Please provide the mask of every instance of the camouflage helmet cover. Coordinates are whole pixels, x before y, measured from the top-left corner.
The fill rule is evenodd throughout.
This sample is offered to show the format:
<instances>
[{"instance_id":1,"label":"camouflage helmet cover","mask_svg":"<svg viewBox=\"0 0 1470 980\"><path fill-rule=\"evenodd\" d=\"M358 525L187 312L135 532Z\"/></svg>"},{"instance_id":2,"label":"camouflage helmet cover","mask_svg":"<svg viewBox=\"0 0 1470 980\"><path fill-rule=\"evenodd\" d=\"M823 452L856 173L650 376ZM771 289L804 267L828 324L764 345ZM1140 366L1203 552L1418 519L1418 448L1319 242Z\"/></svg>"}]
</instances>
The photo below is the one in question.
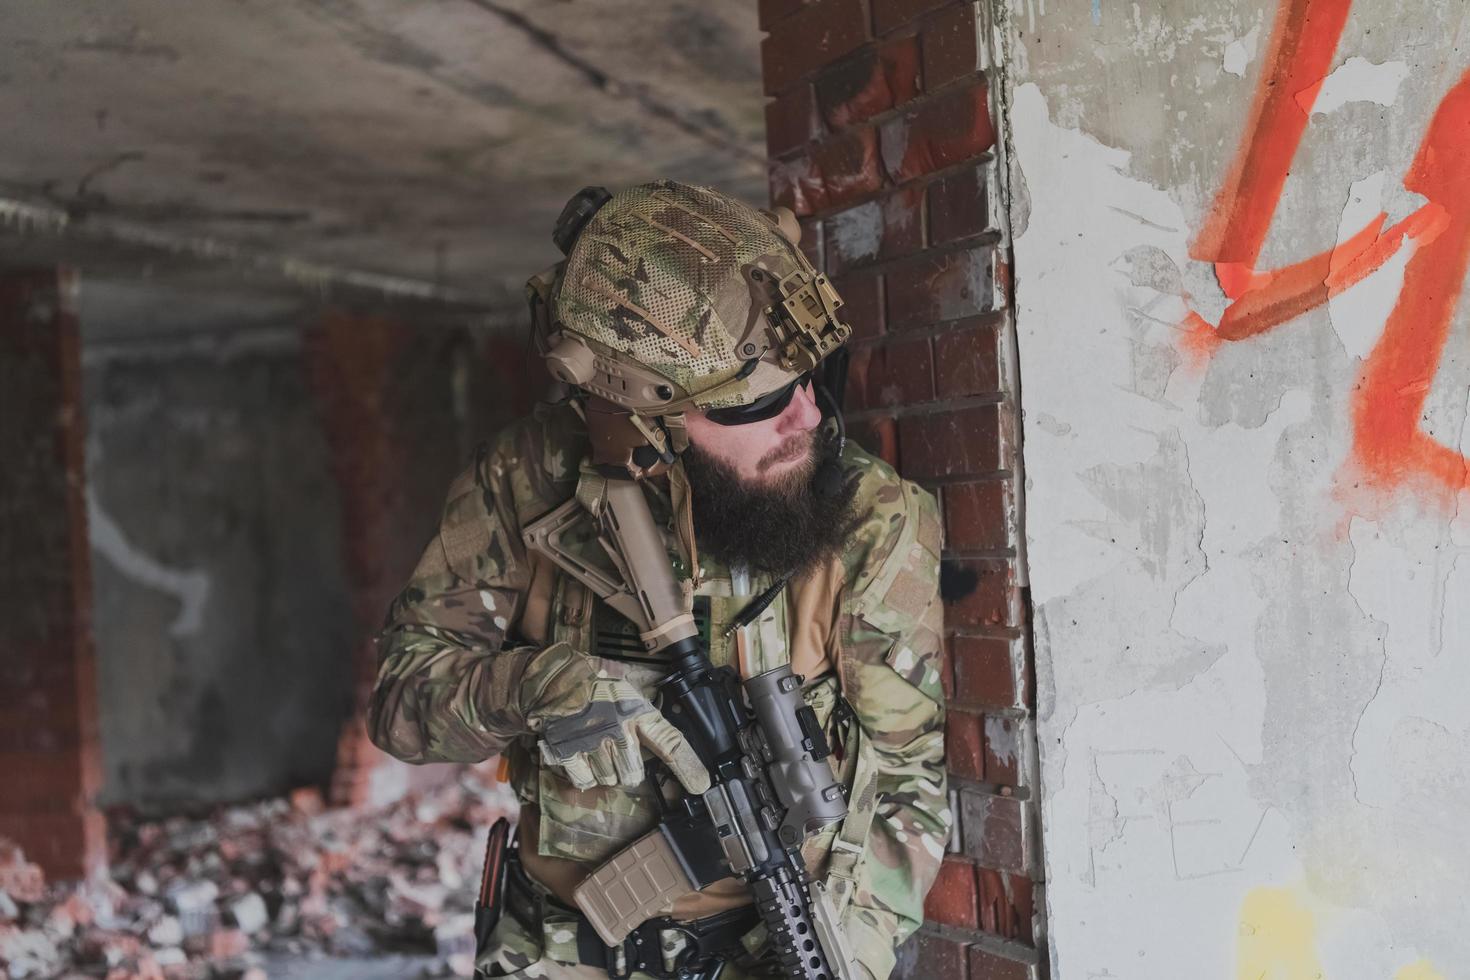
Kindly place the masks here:
<instances>
[{"instance_id":1,"label":"camouflage helmet cover","mask_svg":"<svg viewBox=\"0 0 1470 980\"><path fill-rule=\"evenodd\" d=\"M835 316L842 300L797 247L795 219L758 210L711 189L662 180L629 188L613 196L586 222L550 292L549 334L542 342L554 374L640 414L666 414L689 407L710 408L743 405L786 385L848 339L851 330Z\"/></svg>"}]
</instances>

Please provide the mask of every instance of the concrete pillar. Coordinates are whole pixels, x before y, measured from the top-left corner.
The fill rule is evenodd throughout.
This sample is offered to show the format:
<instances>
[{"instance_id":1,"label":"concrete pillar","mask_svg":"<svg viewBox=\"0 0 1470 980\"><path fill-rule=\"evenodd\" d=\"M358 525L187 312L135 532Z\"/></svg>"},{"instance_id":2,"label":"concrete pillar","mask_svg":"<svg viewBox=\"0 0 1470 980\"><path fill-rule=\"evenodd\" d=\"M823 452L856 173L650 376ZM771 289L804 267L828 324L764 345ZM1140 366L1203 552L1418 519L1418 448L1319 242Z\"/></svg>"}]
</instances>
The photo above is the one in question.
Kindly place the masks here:
<instances>
[{"instance_id":1,"label":"concrete pillar","mask_svg":"<svg viewBox=\"0 0 1470 980\"><path fill-rule=\"evenodd\" d=\"M0 540L0 782L0 836L12 838L53 878L81 878L101 869L105 861L105 828L94 802L101 776L94 650L91 626L91 571L86 515L79 335L74 309L75 278L68 270L48 269L0 273Z\"/></svg>"}]
</instances>

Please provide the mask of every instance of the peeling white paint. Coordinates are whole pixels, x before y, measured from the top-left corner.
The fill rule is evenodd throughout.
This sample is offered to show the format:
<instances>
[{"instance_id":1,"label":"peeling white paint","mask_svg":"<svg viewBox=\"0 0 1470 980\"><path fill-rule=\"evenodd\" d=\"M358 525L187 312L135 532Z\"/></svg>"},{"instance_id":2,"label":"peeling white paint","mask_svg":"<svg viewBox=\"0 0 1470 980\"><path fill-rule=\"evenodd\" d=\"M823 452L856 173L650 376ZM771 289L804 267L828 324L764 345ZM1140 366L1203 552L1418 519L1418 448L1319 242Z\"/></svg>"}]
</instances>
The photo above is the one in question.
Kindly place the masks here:
<instances>
[{"instance_id":1,"label":"peeling white paint","mask_svg":"<svg viewBox=\"0 0 1470 980\"><path fill-rule=\"evenodd\" d=\"M840 213L828 222L827 228L840 254L848 261L858 261L876 258L880 249L884 228L884 217L880 202L872 201Z\"/></svg>"},{"instance_id":2,"label":"peeling white paint","mask_svg":"<svg viewBox=\"0 0 1470 980\"><path fill-rule=\"evenodd\" d=\"M1360 359L1366 357L1377 342L1387 318L1400 296L1405 268L1416 247L1411 241L1370 276L1327 301L1327 310L1334 331L1349 354ZM1383 211L1387 174L1381 171L1352 183L1338 226L1337 244L1342 244L1361 231ZM1343 261L1335 259L1333 271L1337 271Z\"/></svg>"},{"instance_id":3,"label":"peeling white paint","mask_svg":"<svg viewBox=\"0 0 1470 980\"><path fill-rule=\"evenodd\" d=\"M1409 240L1373 274L1348 289L1329 299L1326 306L1332 327L1347 353L1362 360L1369 355L1381 337L1385 323L1400 299L1403 291L1405 271L1418 247L1415 241Z\"/></svg>"},{"instance_id":4,"label":"peeling white paint","mask_svg":"<svg viewBox=\"0 0 1470 980\"><path fill-rule=\"evenodd\" d=\"M1421 429L1432 439L1470 457L1470 331L1457 326L1451 329L1436 373L1432 380L1429 395L1421 414Z\"/></svg>"},{"instance_id":5,"label":"peeling white paint","mask_svg":"<svg viewBox=\"0 0 1470 980\"><path fill-rule=\"evenodd\" d=\"M1352 56L1323 80L1314 102L1310 100L1309 92L1298 93L1298 102L1315 116L1329 114L1351 103L1368 102L1387 107L1396 104L1400 87L1409 75L1410 69L1406 63L1397 61L1375 64L1362 57Z\"/></svg>"},{"instance_id":6,"label":"peeling white paint","mask_svg":"<svg viewBox=\"0 0 1470 980\"><path fill-rule=\"evenodd\" d=\"M910 127L903 124L902 120L898 119L882 126L879 132L881 158L886 161L899 161L905 158L907 151ZM780 166L779 163L772 166Z\"/></svg>"},{"instance_id":7,"label":"peeling white paint","mask_svg":"<svg viewBox=\"0 0 1470 980\"><path fill-rule=\"evenodd\" d=\"M204 610L210 594L210 577L202 571L171 568L138 549L130 542L121 527L104 511L90 487L86 493L88 529L92 549L107 560L120 574L138 585L173 596L179 603L179 610L169 629L170 635L181 638L195 635L202 626Z\"/></svg>"},{"instance_id":8,"label":"peeling white paint","mask_svg":"<svg viewBox=\"0 0 1470 980\"><path fill-rule=\"evenodd\" d=\"M1470 876L1470 851L1456 844L1452 813L1470 812L1470 714L1459 703L1470 686L1470 520L1427 511L1410 495L1392 512L1350 521L1337 492L1353 436L1351 398L1360 368L1399 293L1412 246L1323 308L1194 364L1182 352L1180 325L1206 268L1188 254L1200 218L1180 205L1192 195L1142 179L1134 155L1056 120L1040 85L1025 81L1011 94L1012 143L1029 195L1029 222L1015 240L1016 304L1027 469L1026 542L1035 614L1043 816L1052 976L1232 976L1239 911L1250 890L1275 885L1299 888L1319 921L1317 952L1329 977L1389 977L1422 955L1444 969L1470 961L1470 941L1454 924L1470 916L1461 882ZM1347 240L1397 200L1397 170L1360 164L1328 171L1345 193L1325 216L1326 241L1288 242L1297 260ZM1448 384L1439 425L1458 440L1470 426L1463 383ZM1353 68L1331 97L1388 96L1392 71L1363 80ZM1097 112L1097 92L1077 102Z\"/></svg>"},{"instance_id":9,"label":"peeling white paint","mask_svg":"<svg viewBox=\"0 0 1470 980\"><path fill-rule=\"evenodd\" d=\"M986 743L990 751L1001 765L1010 766L1015 765L1019 756L1019 726L1014 720L987 715L984 719L984 730Z\"/></svg>"},{"instance_id":10,"label":"peeling white paint","mask_svg":"<svg viewBox=\"0 0 1470 980\"><path fill-rule=\"evenodd\" d=\"M1249 758L1259 755L1265 703L1262 671L1254 655L1249 606L1220 604L1215 589L1239 583L1255 594L1248 568L1227 553L1238 535L1270 533L1278 520L1264 476L1252 483L1233 478L1243 448L1268 455L1282 432L1305 415L1302 398L1288 398L1259 428L1211 431L1183 408L1198 393L1200 378L1173 370L1159 398L1142 398L1132 390L1134 344L1172 348L1184 302L1165 277L1139 275L1136 261L1118 261L1129 250L1145 246L1178 268L1188 261L1184 217L1170 197L1129 176L1127 154L1051 124L1039 88L1023 84L1015 93L1012 118L1015 148L1033 195L1030 225L1017 242L1017 325L1027 406L1028 550L1038 620L1038 666L1046 704L1039 719L1054 976L1109 969L1120 975L1186 975L1200 962L1225 962L1228 934L1187 928L1161 934L1151 923L1173 919L1182 901L1219 923L1231 921L1245 880L1292 862L1285 822L1249 793ZM1073 366L1057 373L1030 368L1042 362ZM1050 830L1090 826L1087 835ZM1029 408L1044 405L1047 425Z\"/></svg>"},{"instance_id":11,"label":"peeling white paint","mask_svg":"<svg viewBox=\"0 0 1470 980\"><path fill-rule=\"evenodd\" d=\"M1239 77L1243 77L1247 68L1255 58L1260 31L1259 25L1241 38L1232 41L1225 46L1222 58L1222 69L1226 72Z\"/></svg>"}]
</instances>

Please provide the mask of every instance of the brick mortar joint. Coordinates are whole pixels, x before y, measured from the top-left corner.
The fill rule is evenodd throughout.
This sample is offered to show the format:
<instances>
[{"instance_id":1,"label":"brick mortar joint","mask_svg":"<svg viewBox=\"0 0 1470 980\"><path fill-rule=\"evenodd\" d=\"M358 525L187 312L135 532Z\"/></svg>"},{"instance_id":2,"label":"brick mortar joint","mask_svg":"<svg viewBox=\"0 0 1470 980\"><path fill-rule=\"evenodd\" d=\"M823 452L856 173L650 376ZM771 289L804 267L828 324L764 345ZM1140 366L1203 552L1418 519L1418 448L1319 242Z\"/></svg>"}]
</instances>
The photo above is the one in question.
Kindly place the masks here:
<instances>
[{"instance_id":1,"label":"brick mortar joint","mask_svg":"<svg viewBox=\"0 0 1470 980\"><path fill-rule=\"evenodd\" d=\"M946 628L945 635L949 637L988 639L1002 639L1013 642L1024 638L1022 627L961 627L957 626Z\"/></svg>"},{"instance_id":2,"label":"brick mortar joint","mask_svg":"<svg viewBox=\"0 0 1470 980\"><path fill-rule=\"evenodd\" d=\"M943 860L947 863L961 864L976 872L984 871L1027 880L1034 886L1044 886L1044 882L1039 880L1035 872L1020 869L999 867L988 865L964 853L950 851L945 853ZM1040 902L1033 898L1033 910L1040 907ZM1030 948L1019 943L1020 948Z\"/></svg>"},{"instance_id":3,"label":"brick mortar joint","mask_svg":"<svg viewBox=\"0 0 1470 980\"><path fill-rule=\"evenodd\" d=\"M976 235L924 247L893 258L881 260L867 265L855 266L845 269L837 275L843 276L851 272L855 274L887 274L894 271L903 271L906 266L919 265L920 261L972 252L988 251L992 256L1001 257L1000 238L997 232L987 230ZM976 316L999 314L1011 308L1007 305L971 314L957 319L972 318ZM904 332L900 330L890 332L899 333Z\"/></svg>"},{"instance_id":4,"label":"brick mortar joint","mask_svg":"<svg viewBox=\"0 0 1470 980\"><path fill-rule=\"evenodd\" d=\"M864 30L867 40L855 50L844 54L833 61L810 70L768 96L773 99L787 94L802 83L810 83L816 76L855 60L864 51L882 42L889 42L920 33L929 24L956 7L969 4L974 0L951 0L930 10L904 20L881 32L876 29L876 23L870 8ZM810 4L804 3L759 29L767 37L773 36L807 8ZM977 69L974 74L989 74L991 69ZM949 82L939 90L949 87Z\"/></svg>"},{"instance_id":5,"label":"brick mortar joint","mask_svg":"<svg viewBox=\"0 0 1470 980\"><path fill-rule=\"evenodd\" d=\"M1009 327L1010 309L1004 308L951 319L935 321L929 325L886 331L878 336L849 342L852 349L870 349L890 346L895 343L923 338L936 338L964 334L968 331L985 329L997 331ZM856 279L870 273L871 267L864 266L856 270L846 270L833 279L848 277L850 271ZM1002 390L999 394L1009 394Z\"/></svg>"},{"instance_id":6,"label":"brick mortar joint","mask_svg":"<svg viewBox=\"0 0 1470 980\"><path fill-rule=\"evenodd\" d=\"M980 232L955 238L944 242L915 248L893 256L872 261L846 265L835 276L871 274L883 274L913 261L916 257L966 252L987 248L1004 261L1009 251L1000 247L1003 237L1002 233L991 228ZM914 181L898 187L892 193L900 193L919 181ZM1004 307L974 316L991 315L1009 308ZM844 209L823 220L830 221L838 214L846 213Z\"/></svg>"},{"instance_id":7,"label":"brick mortar joint","mask_svg":"<svg viewBox=\"0 0 1470 980\"><path fill-rule=\"evenodd\" d=\"M903 36L903 32L916 25L927 25L927 22L935 20L955 7L971 5L975 0L949 0L932 9L910 17L883 32L873 29L873 40L889 40ZM871 25L876 28L876 19Z\"/></svg>"},{"instance_id":8,"label":"brick mortar joint","mask_svg":"<svg viewBox=\"0 0 1470 980\"><path fill-rule=\"evenodd\" d=\"M951 791L969 796L1012 799L1018 802L1025 810L1039 813L1040 798L1033 795L1029 786L995 783L951 772L948 775ZM978 859L968 858L979 865L994 870L1015 870L994 868L978 863ZM965 856L957 852L955 856ZM959 818L963 823L963 814Z\"/></svg>"},{"instance_id":9,"label":"brick mortar joint","mask_svg":"<svg viewBox=\"0 0 1470 980\"><path fill-rule=\"evenodd\" d=\"M964 562L978 565L982 568L1002 568L1010 566L1014 559L1005 557L961 558L956 558L948 556L941 556L942 561Z\"/></svg>"},{"instance_id":10,"label":"brick mortar joint","mask_svg":"<svg viewBox=\"0 0 1470 980\"><path fill-rule=\"evenodd\" d=\"M845 202L842 206L823 209L799 216L803 222L824 221L855 208L878 201L895 192L912 189L920 185L927 185L956 175L979 164L992 164L996 161L993 150L988 150L946 166L895 184L890 182L885 170L880 190ZM950 242L943 246L933 246L922 250L921 255L933 250L948 249ZM777 157L772 159L788 165L793 161ZM888 260L873 265L885 265ZM912 258L912 253L904 258Z\"/></svg>"},{"instance_id":11,"label":"brick mortar joint","mask_svg":"<svg viewBox=\"0 0 1470 980\"><path fill-rule=\"evenodd\" d=\"M905 31L919 24L919 29L913 29L915 35L932 21L936 21L955 7L968 6L974 0L950 0L950 3L943 3L933 9L899 22L884 31L878 31L870 9L866 28L867 40L863 47L869 46L877 41L894 41L906 36ZM803 3L761 28L761 34L772 35L806 9L807 4ZM817 72L848 60L848 53L836 60ZM786 85L778 94L784 94L795 85Z\"/></svg>"},{"instance_id":12,"label":"brick mortar joint","mask_svg":"<svg viewBox=\"0 0 1470 980\"><path fill-rule=\"evenodd\" d=\"M1039 965L1039 951L1022 943L978 930L972 930L935 922L925 922L917 932L953 941L963 945L980 947L988 952L1031 965Z\"/></svg>"},{"instance_id":13,"label":"brick mortar joint","mask_svg":"<svg viewBox=\"0 0 1470 980\"><path fill-rule=\"evenodd\" d=\"M927 487L943 488L949 486L981 482L999 482L1013 479L1014 474L1012 470L1006 469L980 471L966 474L932 476L916 481Z\"/></svg>"},{"instance_id":14,"label":"brick mortar joint","mask_svg":"<svg viewBox=\"0 0 1470 980\"><path fill-rule=\"evenodd\" d=\"M848 412L845 417L850 421L862 422L872 419L890 418L894 419L936 415L978 408L1002 406L1008 402L1005 393L983 394L907 403L899 405Z\"/></svg>"},{"instance_id":15,"label":"brick mortar joint","mask_svg":"<svg viewBox=\"0 0 1470 980\"><path fill-rule=\"evenodd\" d=\"M959 561L990 560L1012 562L1016 561L1018 556L1015 548L1007 547L998 549L958 549L946 548L942 549L941 560Z\"/></svg>"},{"instance_id":16,"label":"brick mortar joint","mask_svg":"<svg viewBox=\"0 0 1470 980\"><path fill-rule=\"evenodd\" d=\"M908 100L857 121L834 128L827 128L826 119L822 120L824 131L821 136L809 139L800 145L784 151L775 158L784 160L800 153L812 145L832 138L839 137L870 127L879 128L889 122L922 108L924 104L946 97L974 84L975 78L983 79L989 88L992 71L978 69L950 80L931 90L923 90ZM816 85L816 76L826 71L838 69L874 47L871 42L851 54L806 76L805 80L782 90L775 98L789 93L800 84Z\"/></svg>"},{"instance_id":17,"label":"brick mortar joint","mask_svg":"<svg viewBox=\"0 0 1470 980\"><path fill-rule=\"evenodd\" d=\"M1018 722L1024 722L1033 720L1030 710L1022 706L1011 705L1007 706L992 705L960 698L950 698L945 701L946 710L970 716L981 716L997 718Z\"/></svg>"}]
</instances>

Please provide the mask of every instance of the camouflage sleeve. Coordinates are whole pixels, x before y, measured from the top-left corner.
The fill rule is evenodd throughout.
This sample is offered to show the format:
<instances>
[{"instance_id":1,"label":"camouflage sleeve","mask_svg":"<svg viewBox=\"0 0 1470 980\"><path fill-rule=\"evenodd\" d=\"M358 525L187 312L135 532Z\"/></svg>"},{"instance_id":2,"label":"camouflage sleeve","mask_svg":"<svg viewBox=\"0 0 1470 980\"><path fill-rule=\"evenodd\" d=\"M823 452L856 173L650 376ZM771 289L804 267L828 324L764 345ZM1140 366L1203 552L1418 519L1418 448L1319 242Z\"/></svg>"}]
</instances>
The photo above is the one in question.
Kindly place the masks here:
<instances>
[{"instance_id":1,"label":"camouflage sleeve","mask_svg":"<svg viewBox=\"0 0 1470 980\"><path fill-rule=\"evenodd\" d=\"M514 516L489 482L491 463L484 455L452 484L443 518L404 590L392 601L384 630L379 634L379 668L368 711L371 740L383 750L409 763L482 761L527 729L518 696L528 662L540 651L531 647L504 648L506 637L527 584L519 552Z\"/></svg>"},{"instance_id":2,"label":"camouflage sleeve","mask_svg":"<svg viewBox=\"0 0 1470 980\"><path fill-rule=\"evenodd\" d=\"M878 980L888 977L894 966L896 947L922 923L924 898L938 873L953 819L949 809L944 758L944 697L941 680L942 605L937 591L941 527L934 498L915 485L901 482L902 506L889 499L884 539L861 571L859 582L868 582L853 599L846 637L844 692L862 729L874 775L877 804L856 867L856 887L843 919L860 963Z\"/></svg>"}]
</instances>

